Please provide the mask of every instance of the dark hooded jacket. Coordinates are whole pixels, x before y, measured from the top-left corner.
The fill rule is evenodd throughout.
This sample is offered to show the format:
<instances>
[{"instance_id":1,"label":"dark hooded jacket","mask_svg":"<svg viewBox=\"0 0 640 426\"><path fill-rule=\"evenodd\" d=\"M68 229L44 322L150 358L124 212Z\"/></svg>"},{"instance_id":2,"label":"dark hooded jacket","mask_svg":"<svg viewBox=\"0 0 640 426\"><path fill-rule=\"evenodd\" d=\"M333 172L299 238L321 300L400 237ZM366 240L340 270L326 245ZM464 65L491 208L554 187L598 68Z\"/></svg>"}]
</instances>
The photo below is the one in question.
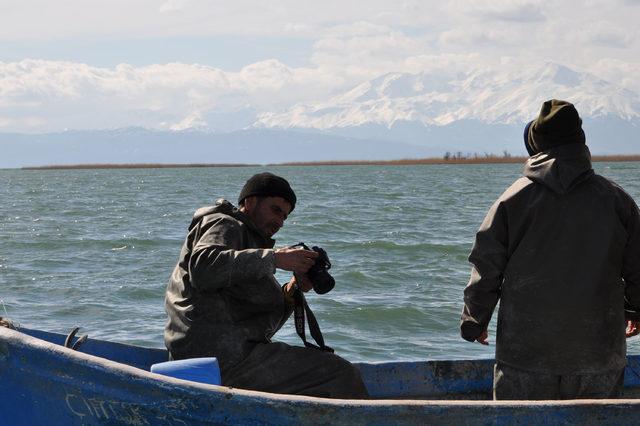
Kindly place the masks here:
<instances>
[{"instance_id":1,"label":"dark hooded jacket","mask_svg":"<svg viewBox=\"0 0 640 426\"><path fill-rule=\"evenodd\" d=\"M640 214L634 201L621 187L592 171L589 150L584 144L568 144L559 146L533 156L526 163L523 177L517 180L491 207L477 234L469 259L473 266L470 282L465 289L461 333L466 340L473 341L486 329L496 305L500 299L496 341L496 361L524 370L554 374L592 374L623 368L626 363L625 318L624 308L625 296L631 305L640 307Z\"/></svg>"},{"instance_id":2,"label":"dark hooded jacket","mask_svg":"<svg viewBox=\"0 0 640 426\"><path fill-rule=\"evenodd\" d=\"M201 208L195 213L182 249L179 261L172 274L167 287L165 303L168 319L165 330L165 343L174 359L211 356L217 357L223 373L246 357L257 343L269 343L271 338L290 316L292 309L286 301L281 287L275 278L274 240L263 237L248 217L225 200L218 200L215 206Z\"/></svg>"}]
</instances>

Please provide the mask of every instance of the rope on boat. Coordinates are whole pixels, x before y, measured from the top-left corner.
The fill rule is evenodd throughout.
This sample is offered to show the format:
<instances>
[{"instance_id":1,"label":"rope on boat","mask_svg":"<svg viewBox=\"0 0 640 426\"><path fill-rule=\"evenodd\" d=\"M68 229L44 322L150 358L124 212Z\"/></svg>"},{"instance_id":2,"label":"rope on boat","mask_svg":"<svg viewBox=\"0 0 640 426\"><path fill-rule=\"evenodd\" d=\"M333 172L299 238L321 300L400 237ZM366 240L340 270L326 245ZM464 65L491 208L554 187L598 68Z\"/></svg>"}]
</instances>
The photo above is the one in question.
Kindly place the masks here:
<instances>
[{"instance_id":1,"label":"rope on boat","mask_svg":"<svg viewBox=\"0 0 640 426\"><path fill-rule=\"evenodd\" d=\"M4 317L0 316L0 326L8 328L15 330L18 330L19 326L15 325L12 321L7 318L8 314L4 301L0 298L0 304L2 307L4 313Z\"/></svg>"},{"instance_id":2,"label":"rope on boat","mask_svg":"<svg viewBox=\"0 0 640 426\"><path fill-rule=\"evenodd\" d=\"M66 347L74 350L78 350L81 344L82 344L87 340L88 336L84 335L80 336L76 342L72 344L74 338L77 333L80 329L80 327L75 327L67 336L65 340L64 345Z\"/></svg>"}]
</instances>

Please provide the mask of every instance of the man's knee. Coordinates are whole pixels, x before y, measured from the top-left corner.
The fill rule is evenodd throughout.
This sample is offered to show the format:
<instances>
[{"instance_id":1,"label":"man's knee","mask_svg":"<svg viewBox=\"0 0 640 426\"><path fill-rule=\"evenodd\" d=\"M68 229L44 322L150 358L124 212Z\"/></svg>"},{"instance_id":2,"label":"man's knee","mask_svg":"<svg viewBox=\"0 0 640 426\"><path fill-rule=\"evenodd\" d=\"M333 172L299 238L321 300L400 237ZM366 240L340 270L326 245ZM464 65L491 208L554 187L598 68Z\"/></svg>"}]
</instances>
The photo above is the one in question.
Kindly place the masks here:
<instances>
[{"instance_id":1,"label":"man's knee","mask_svg":"<svg viewBox=\"0 0 640 426\"><path fill-rule=\"evenodd\" d=\"M331 353L323 353L313 352L317 368L316 372L320 377L324 377L326 382L323 388L328 392L327 396L331 398L350 399L364 399L370 397L365 386L359 369L350 362L343 358ZM314 349L306 349L310 351L317 351Z\"/></svg>"},{"instance_id":2,"label":"man's knee","mask_svg":"<svg viewBox=\"0 0 640 426\"><path fill-rule=\"evenodd\" d=\"M249 358L231 370L223 372L223 383L228 386L278 393L287 393L322 397L348 399L360 399L367 398L368 394L361 377L360 371L348 361L334 354L304 347L291 346L280 342L260 344L253 350Z\"/></svg>"},{"instance_id":3,"label":"man's knee","mask_svg":"<svg viewBox=\"0 0 640 426\"><path fill-rule=\"evenodd\" d=\"M339 398L364 399L369 397L369 395L361 375L359 369L349 362L345 360L343 360L346 364L342 370L341 375L341 379L344 385L339 387L345 390L346 394L342 396L335 396Z\"/></svg>"}]
</instances>

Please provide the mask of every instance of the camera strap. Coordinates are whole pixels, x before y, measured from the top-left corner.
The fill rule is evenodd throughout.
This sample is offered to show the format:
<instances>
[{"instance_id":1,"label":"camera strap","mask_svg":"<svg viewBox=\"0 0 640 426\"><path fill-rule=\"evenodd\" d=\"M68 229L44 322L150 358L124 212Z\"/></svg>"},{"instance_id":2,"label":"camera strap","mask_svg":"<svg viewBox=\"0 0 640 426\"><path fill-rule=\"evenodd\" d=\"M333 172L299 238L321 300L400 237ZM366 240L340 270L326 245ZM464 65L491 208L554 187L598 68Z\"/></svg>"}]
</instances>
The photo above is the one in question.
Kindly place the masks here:
<instances>
[{"instance_id":1,"label":"camera strap","mask_svg":"<svg viewBox=\"0 0 640 426\"><path fill-rule=\"evenodd\" d=\"M296 286L293 296L294 298L294 315L296 332L300 337L306 347L313 348L333 353L335 351L330 347L326 346L318 323L304 296L303 292ZM315 345L307 341L305 330L305 312L308 319L310 333L317 345Z\"/></svg>"}]
</instances>

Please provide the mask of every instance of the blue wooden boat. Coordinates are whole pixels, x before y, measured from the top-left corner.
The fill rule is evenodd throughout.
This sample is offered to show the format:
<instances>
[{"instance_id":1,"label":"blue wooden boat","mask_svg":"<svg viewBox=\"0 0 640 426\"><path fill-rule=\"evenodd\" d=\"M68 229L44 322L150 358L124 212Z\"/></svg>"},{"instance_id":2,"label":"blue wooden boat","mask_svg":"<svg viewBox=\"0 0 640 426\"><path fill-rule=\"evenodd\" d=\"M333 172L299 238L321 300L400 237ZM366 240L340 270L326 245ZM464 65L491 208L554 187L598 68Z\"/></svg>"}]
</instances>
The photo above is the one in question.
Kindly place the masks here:
<instances>
[{"instance_id":1,"label":"blue wooden boat","mask_svg":"<svg viewBox=\"0 0 640 426\"><path fill-rule=\"evenodd\" d=\"M499 424L523 423L528 424L640 424L640 399L636 399L640 389L640 356L630 356L625 378L625 399L613 400L539 401L491 401L492 360L362 363L358 364L373 400L340 400L272 394L198 383L155 374L149 371L150 365L167 360L167 351L89 339L77 350L63 347L66 335L22 328L18 331L0 327L0 425L57 425L90 424L165 425L250 424Z\"/></svg>"}]
</instances>

